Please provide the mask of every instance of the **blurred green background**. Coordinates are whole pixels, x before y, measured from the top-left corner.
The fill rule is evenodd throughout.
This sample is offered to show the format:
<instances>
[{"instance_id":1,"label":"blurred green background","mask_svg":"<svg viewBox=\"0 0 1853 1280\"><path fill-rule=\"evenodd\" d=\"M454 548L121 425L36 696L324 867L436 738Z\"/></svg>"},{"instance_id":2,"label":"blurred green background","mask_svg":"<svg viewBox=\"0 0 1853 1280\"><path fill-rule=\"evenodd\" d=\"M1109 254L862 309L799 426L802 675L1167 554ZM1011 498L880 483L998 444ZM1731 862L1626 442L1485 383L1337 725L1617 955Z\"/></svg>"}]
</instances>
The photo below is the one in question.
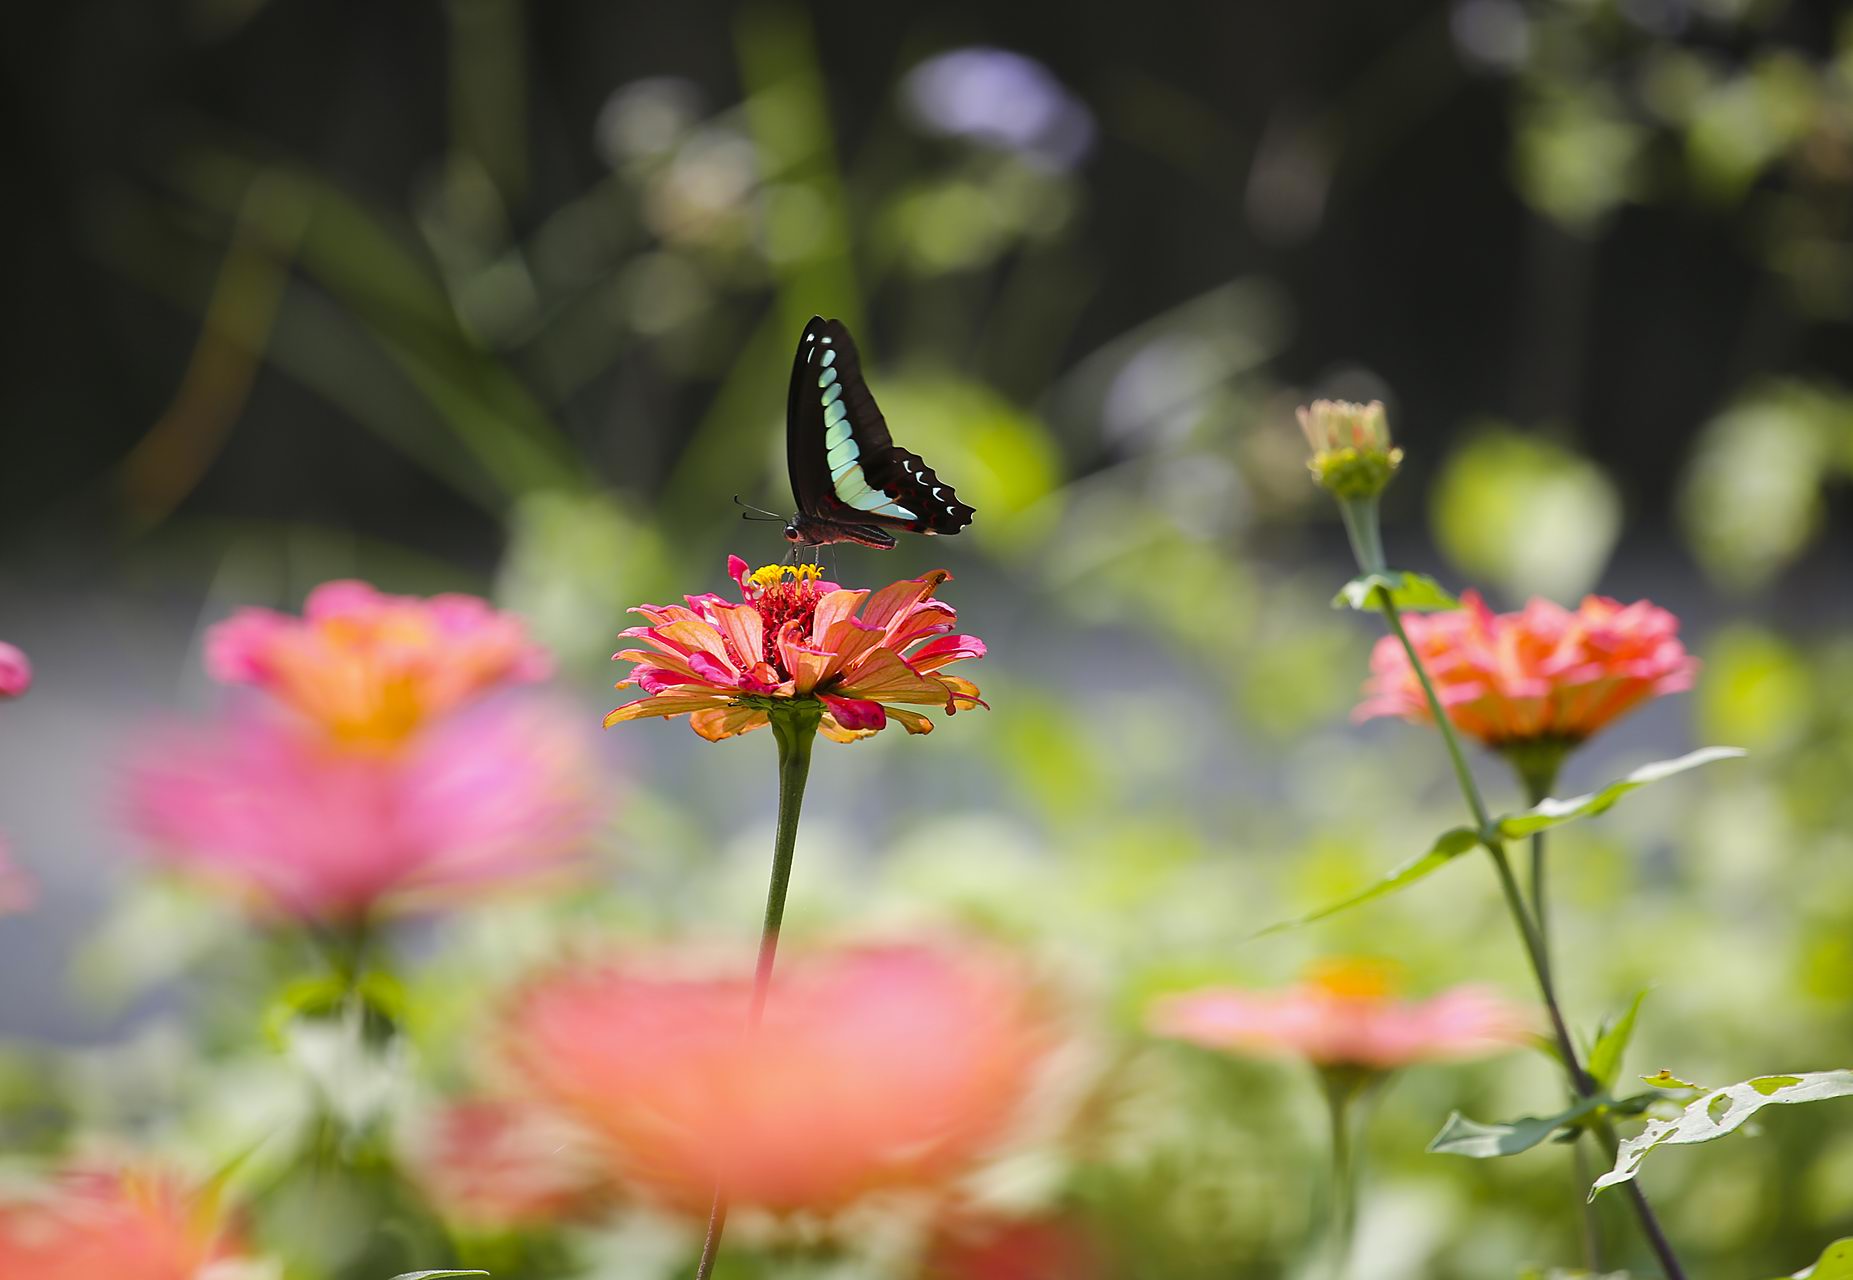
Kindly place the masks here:
<instances>
[{"instance_id":1,"label":"blurred green background","mask_svg":"<svg viewBox=\"0 0 1853 1280\"><path fill-rule=\"evenodd\" d=\"M1514 606L1530 594L1648 596L1680 613L1706 667L1696 694L1649 708L1576 759L1569 790L1706 740L1751 747L1750 761L1663 786L1558 842L1563 981L1583 1030L1652 984L1632 1066L1716 1082L1853 1060L1853 517L1853 20L1795 0L1463 0L1456 4L743 6L501 1L87 0L14 9L1 45L11 196L0 208L11 268L0 355L0 634L35 657L36 689L0 713L0 825L43 888L38 912L0 921L1 1139L24 1159L108 1130L214 1168L267 1122L213 1104L279 1067L249 1022L275 958L237 919L126 864L110 787L124 732L148 715L210 705L197 633L239 602L295 607L316 581L358 575L394 591L476 590L529 617L591 725L611 704L609 655L629 604L723 587L725 554L778 560L777 527L739 524L731 495L784 510L782 399L792 341L814 311L852 324L889 423L979 510L961 538L835 555L838 577L864 584L947 565L962 623L992 646L974 675L994 709L913 741L820 750L792 902L794 929L817 935L955 921L1020 942L1072 996L1098 1113L1086 1144L1049 1141L1005 1161L1005 1203L1078 1212L1122 1245L1114 1274L1172 1278L1287 1275L1303 1245L1321 1145L1317 1091L1288 1068L1216 1063L1139 1035L1144 999L1203 977L1275 984L1328 950L1397 956L1420 991L1479 976L1530 994L1490 878L1465 864L1384 905L1258 943L1254 931L1354 888L1458 820L1438 745L1414 728L1347 725L1373 631L1326 604L1348 567L1328 502L1308 482L1291 407L1314 394L1385 400L1409 460L1385 507L1391 560ZM608 893L463 913L400 938L435 1079L460 1049L476 992L568 936L750 938L771 827L770 747L703 744L677 725L642 724L603 738L618 812L602 843ZM1545 1061L1412 1072L1377 1109L1362 1227L1373 1279L1512 1276L1577 1257L1562 1150L1469 1166L1420 1151L1452 1106L1484 1118L1555 1109ZM1645 1177L1696 1275L1757 1279L1794 1270L1853 1227L1853 1109L1770 1115L1760 1136L1655 1158ZM521 1274L669 1275L619 1229ZM303 1276L391 1274L366 1204L353 1205L355 1250L301 1263ZM1619 1263L1633 1246L1621 1213L1602 1204Z\"/></svg>"}]
</instances>

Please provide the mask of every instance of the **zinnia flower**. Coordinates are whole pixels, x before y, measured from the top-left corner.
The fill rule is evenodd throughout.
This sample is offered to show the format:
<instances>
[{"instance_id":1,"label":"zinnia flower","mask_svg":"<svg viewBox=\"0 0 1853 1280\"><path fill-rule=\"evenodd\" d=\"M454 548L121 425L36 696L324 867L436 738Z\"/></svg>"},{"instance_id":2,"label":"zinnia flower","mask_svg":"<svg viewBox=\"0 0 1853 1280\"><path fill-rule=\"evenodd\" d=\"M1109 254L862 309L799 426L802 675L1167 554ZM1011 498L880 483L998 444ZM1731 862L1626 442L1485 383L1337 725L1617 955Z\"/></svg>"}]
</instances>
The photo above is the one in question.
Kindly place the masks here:
<instances>
[{"instance_id":1,"label":"zinnia flower","mask_svg":"<svg viewBox=\"0 0 1853 1280\"><path fill-rule=\"evenodd\" d=\"M0 641L0 699L16 698L22 695L30 688L32 681L32 666L25 653L10 643Z\"/></svg>"},{"instance_id":2,"label":"zinnia flower","mask_svg":"<svg viewBox=\"0 0 1853 1280\"><path fill-rule=\"evenodd\" d=\"M604 724L647 717L689 714L692 729L712 741L752 731L769 723L768 707L780 699L816 698L824 705L821 730L835 741L850 741L880 731L891 717L913 734L931 731L930 718L895 704L942 705L948 714L982 704L971 682L939 673L951 662L984 656L986 646L975 636L952 634L956 610L932 596L950 576L943 569L875 591L847 590L822 579L817 566L767 566L754 572L736 555L728 562L745 602L734 605L713 594L687 597L687 606L637 608L652 624L624 632L651 647L619 651L613 659L638 664L616 688L639 687L648 696L611 711Z\"/></svg>"},{"instance_id":3,"label":"zinnia flower","mask_svg":"<svg viewBox=\"0 0 1853 1280\"><path fill-rule=\"evenodd\" d=\"M620 1171L678 1210L705 1215L718 1183L734 1201L777 1211L831 1211L874 1189L931 1184L958 1173L1000 1135L1026 1091L1047 1039L1030 993L1015 967L985 952L957 953L919 945L849 950L802 960L781 973L757 1031L745 1024L751 977L674 976L659 963L581 965L538 980L520 995L509 1025L512 1056L541 1097L564 1109L606 1141Z\"/></svg>"},{"instance_id":4,"label":"zinnia flower","mask_svg":"<svg viewBox=\"0 0 1853 1280\"><path fill-rule=\"evenodd\" d=\"M1367 960L1342 959L1325 962L1297 985L1271 993L1212 987L1164 998L1154 1005L1147 1024L1158 1034L1245 1056L1302 1058L1318 1067L1385 1071L1417 1062L1470 1059L1499 1053L1529 1038L1532 1020L1514 1006L1487 989L1462 985L1424 1002L1396 1000L1389 968Z\"/></svg>"},{"instance_id":5,"label":"zinnia flower","mask_svg":"<svg viewBox=\"0 0 1853 1280\"><path fill-rule=\"evenodd\" d=\"M407 1170L428 1201L448 1223L481 1230L505 1230L541 1227L569 1218L588 1206L600 1181L592 1153L587 1152L583 1132L535 1104L515 1099L482 1097L451 1102L418 1128L407 1155Z\"/></svg>"},{"instance_id":6,"label":"zinnia flower","mask_svg":"<svg viewBox=\"0 0 1853 1280\"><path fill-rule=\"evenodd\" d=\"M1574 612L1538 598L1516 613L1495 614L1476 593L1466 592L1457 611L1407 616L1405 626L1454 728L1493 748L1510 750L1541 742L1572 747L1653 697L1691 688L1699 664L1680 643L1676 616L1644 600L1627 605L1602 597L1588 596ZM1394 715L1416 723L1431 723L1429 706L1404 650L1392 636L1376 642L1365 699L1353 715L1359 720Z\"/></svg>"},{"instance_id":7,"label":"zinnia flower","mask_svg":"<svg viewBox=\"0 0 1853 1280\"><path fill-rule=\"evenodd\" d=\"M238 1244L225 1229L210 1197L190 1193L172 1176L137 1171L92 1169L67 1173L38 1197L0 1201L0 1276L31 1280L208 1280L218 1264L231 1264L240 1257Z\"/></svg>"},{"instance_id":8,"label":"zinnia flower","mask_svg":"<svg viewBox=\"0 0 1853 1280\"><path fill-rule=\"evenodd\" d=\"M323 584L309 594L301 618L261 608L245 608L211 629L206 640L206 669L218 681L257 687L323 729L334 740L347 746L389 748L406 740L420 725L502 685L543 679L551 668L546 652L531 642L520 620L468 595L441 595L429 598L384 595L362 581L336 581Z\"/></svg>"},{"instance_id":9,"label":"zinnia flower","mask_svg":"<svg viewBox=\"0 0 1853 1280\"><path fill-rule=\"evenodd\" d=\"M1056 1218L1018 1220L974 1217L942 1224L927 1254L921 1280L1105 1280L1109 1273L1104 1250L1092 1235L1080 1222Z\"/></svg>"},{"instance_id":10,"label":"zinnia flower","mask_svg":"<svg viewBox=\"0 0 1853 1280\"><path fill-rule=\"evenodd\" d=\"M32 909L38 901L37 884L31 874L18 864L5 837L0 835L0 916L23 913Z\"/></svg>"},{"instance_id":11,"label":"zinnia flower","mask_svg":"<svg viewBox=\"0 0 1853 1280\"><path fill-rule=\"evenodd\" d=\"M581 852L596 815L596 774L574 718L553 708L493 703L432 724L390 756L345 751L275 716L244 715L212 727L178 730L152 740L131 762L127 780L128 818L158 860L226 885L270 912L313 919L353 919L372 912L416 908L563 869Z\"/></svg>"}]
</instances>

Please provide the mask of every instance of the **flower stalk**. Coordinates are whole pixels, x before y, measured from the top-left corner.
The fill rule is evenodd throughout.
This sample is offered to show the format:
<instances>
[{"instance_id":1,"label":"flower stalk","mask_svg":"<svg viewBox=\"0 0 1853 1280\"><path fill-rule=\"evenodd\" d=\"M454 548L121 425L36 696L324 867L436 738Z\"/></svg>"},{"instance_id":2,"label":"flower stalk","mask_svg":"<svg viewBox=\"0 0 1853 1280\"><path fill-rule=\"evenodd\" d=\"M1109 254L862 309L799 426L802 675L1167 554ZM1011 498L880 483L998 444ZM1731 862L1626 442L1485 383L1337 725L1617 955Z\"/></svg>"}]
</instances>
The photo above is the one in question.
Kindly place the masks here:
<instances>
[{"instance_id":1,"label":"flower stalk","mask_svg":"<svg viewBox=\"0 0 1853 1280\"><path fill-rule=\"evenodd\" d=\"M1594 1096L1598 1087L1583 1067L1558 1002L1548 952L1537 916L1528 908L1510 864L1505 845L1493 825L1486 803L1468 766L1458 738L1417 649L1409 639L1398 609L1388 591L1380 587L1374 594L1375 603L1402 646L1421 685L1436 726L1448 750L1465 799L1477 825L1481 841L1492 860L1510 913L1518 930L1550 1021L1556 1048L1574 1094L1580 1099ZM1637 1182L1629 1182L1630 1200L1643 1234L1669 1280L1684 1280L1685 1274L1651 1206ZM1591 1126L1612 1161L1618 1142L1608 1118L1599 1114Z\"/></svg>"},{"instance_id":2,"label":"flower stalk","mask_svg":"<svg viewBox=\"0 0 1853 1280\"><path fill-rule=\"evenodd\" d=\"M794 858L796 836L811 760L812 750L825 708L817 699L784 700L770 712L770 724L778 749L778 812L771 872L748 1014L749 1031L761 1024L770 989ZM696 1270L696 1280L709 1280L716 1262L729 1208L726 1183L718 1178Z\"/></svg>"}]
</instances>

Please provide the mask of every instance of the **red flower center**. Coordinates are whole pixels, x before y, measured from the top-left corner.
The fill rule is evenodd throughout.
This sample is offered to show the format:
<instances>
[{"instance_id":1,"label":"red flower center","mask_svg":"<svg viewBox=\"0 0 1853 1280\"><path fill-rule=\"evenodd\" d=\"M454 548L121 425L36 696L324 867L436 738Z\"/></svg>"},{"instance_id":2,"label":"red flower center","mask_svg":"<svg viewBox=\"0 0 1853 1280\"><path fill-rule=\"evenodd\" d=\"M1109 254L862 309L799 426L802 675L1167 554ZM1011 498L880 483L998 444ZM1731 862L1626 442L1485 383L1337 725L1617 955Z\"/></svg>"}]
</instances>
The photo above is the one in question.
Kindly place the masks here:
<instances>
[{"instance_id":1,"label":"red flower center","mask_svg":"<svg viewBox=\"0 0 1853 1280\"><path fill-rule=\"evenodd\" d=\"M747 600L756 607L763 625L762 659L784 679L792 678L782 661L777 642L781 630L787 623L798 622L802 636L808 637L815 611L822 594L816 582L821 571L810 565L790 566L773 565L760 568L746 579L744 588Z\"/></svg>"}]
</instances>

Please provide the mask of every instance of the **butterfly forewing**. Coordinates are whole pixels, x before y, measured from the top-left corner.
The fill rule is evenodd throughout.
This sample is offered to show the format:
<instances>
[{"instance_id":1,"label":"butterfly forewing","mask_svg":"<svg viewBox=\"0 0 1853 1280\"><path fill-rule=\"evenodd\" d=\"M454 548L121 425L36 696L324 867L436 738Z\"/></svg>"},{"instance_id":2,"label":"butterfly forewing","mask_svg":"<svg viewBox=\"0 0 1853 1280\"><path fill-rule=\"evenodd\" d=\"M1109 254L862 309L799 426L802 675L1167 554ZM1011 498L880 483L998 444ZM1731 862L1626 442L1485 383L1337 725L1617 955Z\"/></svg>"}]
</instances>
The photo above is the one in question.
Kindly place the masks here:
<instances>
[{"instance_id":1,"label":"butterfly forewing","mask_svg":"<svg viewBox=\"0 0 1853 1280\"><path fill-rule=\"evenodd\" d=\"M803 332L795 358L788 400L788 460L798 513L794 526L807 535L806 541L849 539L882 546L892 541L878 526L898 527L921 533L955 533L970 523L973 513L919 456L895 445L882 415L862 376L854 340L840 321L814 317Z\"/></svg>"}]
</instances>

